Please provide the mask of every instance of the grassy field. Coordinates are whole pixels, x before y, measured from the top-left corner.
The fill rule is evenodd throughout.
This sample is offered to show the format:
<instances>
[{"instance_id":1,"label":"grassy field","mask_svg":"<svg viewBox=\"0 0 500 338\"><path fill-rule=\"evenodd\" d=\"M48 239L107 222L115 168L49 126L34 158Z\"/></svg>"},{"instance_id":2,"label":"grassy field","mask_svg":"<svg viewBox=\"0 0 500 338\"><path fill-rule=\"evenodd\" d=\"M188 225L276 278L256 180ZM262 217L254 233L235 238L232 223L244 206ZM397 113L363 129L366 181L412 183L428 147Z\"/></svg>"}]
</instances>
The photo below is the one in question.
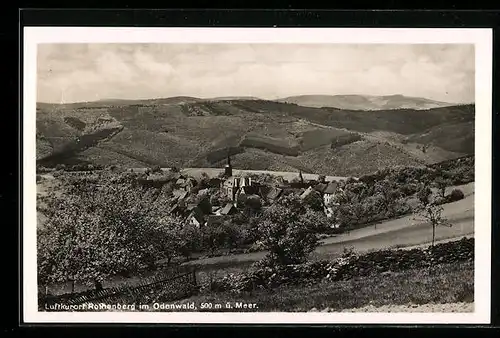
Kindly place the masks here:
<instances>
[{"instance_id":1,"label":"grassy field","mask_svg":"<svg viewBox=\"0 0 500 338\"><path fill-rule=\"evenodd\" d=\"M474 267L472 263L456 263L436 267L395 273L376 274L351 280L338 282L323 282L316 284L304 286L284 287L268 291L264 290L237 294L229 293L213 293L201 294L178 303L186 303L193 302L198 306L202 303L232 303L239 302L256 304L258 308L246 311L279 312L299 312L328 308L332 311L361 307L369 304L374 306L412 304L474 302ZM243 311L222 309L216 311Z\"/></svg>"}]
</instances>

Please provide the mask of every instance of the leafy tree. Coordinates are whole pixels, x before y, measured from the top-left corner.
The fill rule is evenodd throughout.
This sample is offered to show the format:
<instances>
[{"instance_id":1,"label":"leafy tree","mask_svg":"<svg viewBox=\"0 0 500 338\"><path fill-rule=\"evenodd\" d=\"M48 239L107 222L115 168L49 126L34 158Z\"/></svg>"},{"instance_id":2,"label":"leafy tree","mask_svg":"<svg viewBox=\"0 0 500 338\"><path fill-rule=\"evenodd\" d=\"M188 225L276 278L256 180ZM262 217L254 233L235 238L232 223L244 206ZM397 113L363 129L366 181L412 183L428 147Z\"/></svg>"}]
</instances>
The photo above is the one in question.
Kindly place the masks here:
<instances>
[{"instance_id":1,"label":"leafy tree","mask_svg":"<svg viewBox=\"0 0 500 338\"><path fill-rule=\"evenodd\" d=\"M203 194L198 196L193 200L195 200L195 204L201 209L204 214L210 214L212 211L212 205L210 201L210 196L207 194Z\"/></svg>"},{"instance_id":2,"label":"leafy tree","mask_svg":"<svg viewBox=\"0 0 500 338\"><path fill-rule=\"evenodd\" d=\"M238 197L237 202L238 208L240 208L241 209L243 214L249 218L254 217L256 217L260 212L262 208L262 202L261 198L257 195L252 195L240 194Z\"/></svg>"},{"instance_id":3,"label":"leafy tree","mask_svg":"<svg viewBox=\"0 0 500 338\"><path fill-rule=\"evenodd\" d=\"M167 259L167 265L171 264L172 259L182 254L181 246L182 242L181 236L184 223L181 218L164 215L164 217L159 217L159 221L156 225L152 227L150 234L147 234L148 238L152 239L155 250L159 251L161 255Z\"/></svg>"},{"instance_id":4,"label":"leafy tree","mask_svg":"<svg viewBox=\"0 0 500 338\"><path fill-rule=\"evenodd\" d=\"M47 207L43 210L47 220L37 234L39 277L41 283L63 282L69 280L90 284L97 284L109 276L134 272L145 267L153 268L158 259L173 257L177 239L175 233L180 226L180 220L166 218L168 205L165 201L166 197L152 190L133 189L132 185L113 183L103 177L99 179L86 177L66 181L64 198L51 198L46 201Z\"/></svg>"},{"instance_id":5,"label":"leafy tree","mask_svg":"<svg viewBox=\"0 0 500 338\"><path fill-rule=\"evenodd\" d=\"M395 187L392 182L385 178L384 180L376 182L374 188L376 194L380 196L380 200L382 208L386 211L386 217L390 217L394 215L393 203L398 197L399 199L400 194L399 190Z\"/></svg>"},{"instance_id":6,"label":"leafy tree","mask_svg":"<svg viewBox=\"0 0 500 338\"><path fill-rule=\"evenodd\" d=\"M435 202L431 202L431 203L424 205L419 209L415 218L417 220L427 222L432 225L432 242L431 246L434 247L436 228L439 226L446 226L451 227L452 225L447 218L442 215L443 209L440 205Z\"/></svg>"},{"instance_id":7,"label":"leafy tree","mask_svg":"<svg viewBox=\"0 0 500 338\"><path fill-rule=\"evenodd\" d=\"M227 237L226 229L224 224L215 224L207 226L202 228L202 236L204 245L204 249L206 249L213 255L219 249L223 248L227 241Z\"/></svg>"},{"instance_id":8,"label":"leafy tree","mask_svg":"<svg viewBox=\"0 0 500 338\"><path fill-rule=\"evenodd\" d=\"M445 193L447 186L451 185L451 182L448 180L442 177L437 177L434 182L435 187L437 188L439 193L440 197L444 198L445 197Z\"/></svg>"},{"instance_id":9,"label":"leafy tree","mask_svg":"<svg viewBox=\"0 0 500 338\"><path fill-rule=\"evenodd\" d=\"M417 196L421 204L424 206L428 205L430 202L430 198L432 194L432 190L426 185L422 185L419 189L417 193Z\"/></svg>"},{"instance_id":10,"label":"leafy tree","mask_svg":"<svg viewBox=\"0 0 500 338\"><path fill-rule=\"evenodd\" d=\"M223 230L225 234L225 239L226 245L229 249L233 249L239 247L242 242L243 242L245 233L244 235L241 228L230 220L226 220L222 225L223 225Z\"/></svg>"},{"instance_id":11,"label":"leafy tree","mask_svg":"<svg viewBox=\"0 0 500 338\"><path fill-rule=\"evenodd\" d=\"M300 198L294 195L288 195L279 200L265 211L260 220L258 230L259 228L260 241L257 243L260 248L269 252L266 258L272 265L283 265L296 264L304 262L308 256L319 244L318 239L316 234L318 226L314 212L304 206Z\"/></svg>"},{"instance_id":12,"label":"leafy tree","mask_svg":"<svg viewBox=\"0 0 500 338\"><path fill-rule=\"evenodd\" d=\"M314 211L323 212L324 210L324 204L323 199L320 193L316 191L312 191L304 200L304 203L310 208Z\"/></svg>"},{"instance_id":13,"label":"leafy tree","mask_svg":"<svg viewBox=\"0 0 500 338\"><path fill-rule=\"evenodd\" d=\"M215 191L210 194L210 201L211 205L216 206L223 206L227 204L227 203L231 201L224 192L219 189L216 189Z\"/></svg>"},{"instance_id":14,"label":"leafy tree","mask_svg":"<svg viewBox=\"0 0 500 338\"><path fill-rule=\"evenodd\" d=\"M202 237L200 229L195 226L187 224L179 231L179 236L178 249L180 254L187 259L191 258L192 253L201 251L202 245Z\"/></svg>"}]
</instances>

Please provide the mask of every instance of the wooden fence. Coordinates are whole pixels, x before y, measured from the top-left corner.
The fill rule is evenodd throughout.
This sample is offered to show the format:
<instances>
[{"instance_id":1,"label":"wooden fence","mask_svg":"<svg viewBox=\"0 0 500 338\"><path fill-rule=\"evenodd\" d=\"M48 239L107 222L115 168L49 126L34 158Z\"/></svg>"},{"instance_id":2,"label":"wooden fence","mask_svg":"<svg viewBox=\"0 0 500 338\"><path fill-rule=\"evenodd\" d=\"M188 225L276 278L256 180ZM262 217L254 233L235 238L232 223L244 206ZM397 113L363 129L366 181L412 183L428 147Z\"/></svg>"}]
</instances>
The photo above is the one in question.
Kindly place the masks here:
<instances>
[{"instance_id":1,"label":"wooden fence","mask_svg":"<svg viewBox=\"0 0 500 338\"><path fill-rule=\"evenodd\" d=\"M50 309L53 304L76 305L87 303L124 304L132 304L139 303L144 304L159 301L173 301L189 297L195 292L197 284L196 277L196 272L193 268L174 275L170 273L166 274L162 274L148 280L138 285L107 288L100 291L90 290L84 292L67 294L55 296L49 295L43 295L39 297L39 307L42 309Z\"/></svg>"}]
</instances>

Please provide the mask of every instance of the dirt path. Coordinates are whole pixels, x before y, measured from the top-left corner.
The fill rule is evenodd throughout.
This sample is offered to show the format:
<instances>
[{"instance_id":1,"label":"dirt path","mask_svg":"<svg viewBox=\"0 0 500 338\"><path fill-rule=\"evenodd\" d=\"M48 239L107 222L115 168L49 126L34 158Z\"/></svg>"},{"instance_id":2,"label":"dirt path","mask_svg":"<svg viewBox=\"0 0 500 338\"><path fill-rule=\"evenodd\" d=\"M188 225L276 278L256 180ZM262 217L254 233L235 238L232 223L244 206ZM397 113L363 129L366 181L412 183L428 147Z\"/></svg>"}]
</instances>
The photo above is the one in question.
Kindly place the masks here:
<instances>
[{"instance_id":1,"label":"dirt path","mask_svg":"<svg viewBox=\"0 0 500 338\"><path fill-rule=\"evenodd\" d=\"M435 313L465 313L474 312L474 303L455 303L439 304L435 304L429 303L431 304L416 305L418 304L398 305L386 305L378 307L371 305L359 308L351 309L344 309L339 312L380 312L384 313L388 312L391 313L412 312ZM322 310L320 312L334 312L327 308Z\"/></svg>"}]
</instances>

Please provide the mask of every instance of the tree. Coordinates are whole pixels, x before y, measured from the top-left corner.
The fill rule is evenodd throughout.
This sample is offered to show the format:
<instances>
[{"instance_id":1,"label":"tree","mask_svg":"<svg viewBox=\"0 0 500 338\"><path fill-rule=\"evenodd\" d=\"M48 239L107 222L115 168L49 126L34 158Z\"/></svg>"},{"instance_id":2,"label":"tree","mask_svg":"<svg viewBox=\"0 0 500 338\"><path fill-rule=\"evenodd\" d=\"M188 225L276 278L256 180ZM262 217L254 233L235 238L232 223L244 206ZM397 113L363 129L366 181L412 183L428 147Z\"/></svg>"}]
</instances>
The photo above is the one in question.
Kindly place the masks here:
<instances>
[{"instance_id":1,"label":"tree","mask_svg":"<svg viewBox=\"0 0 500 338\"><path fill-rule=\"evenodd\" d=\"M231 200L231 199L227 197L227 196L222 190L218 189L216 190L210 194L210 201L211 205L216 206L223 206L232 201Z\"/></svg>"},{"instance_id":2,"label":"tree","mask_svg":"<svg viewBox=\"0 0 500 338\"><path fill-rule=\"evenodd\" d=\"M257 195L254 195L240 194L237 199L237 202L238 208L242 209L242 213L249 218L254 217L261 211L262 206L262 202L261 198Z\"/></svg>"},{"instance_id":3,"label":"tree","mask_svg":"<svg viewBox=\"0 0 500 338\"><path fill-rule=\"evenodd\" d=\"M244 239L244 235L241 228L235 224L230 220L225 220L222 225L224 229L225 237L225 244L229 249L233 249L238 247L242 242Z\"/></svg>"},{"instance_id":4,"label":"tree","mask_svg":"<svg viewBox=\"0 0 500 338\"><path fill-rule=\"evenodd\" d=\"M437 177L434 182L435 187L438 189L439 194L441 198L445 198L445 193L447 186L448 186L452 183L448 180L441 177Z\"/></svg>"},{"instance_id":5,"label":"tree","mask_svg":"<svg viewBox=\"0 0 500 338\"><path fill-rule=\"evenodd\" d=\"M179 255L182 255L181 244L182 242L181 235L184 224L181 218L166 215L163 217L159 218L159 222L151 229L151 233L147 236L156 242L151 244L153 244L158 252L167 259L167 265L171 264L172 259Z\"/></svg>"},{"instance_id":6,"label":"tree","mask_svg":"<svg viewBox=\"0 0 500 338\"><path fill-rule=\"evenodd\" d=\"M422 205L416 215L415 219L426 222L430 223L432 226L432 241L431 246L434 247L436 228L439 226L446 226L451 227L452 225L447 219L447 218L442 215L443 209L441 206L434 202Z\"/></svg>"},{"instance_id":7,"label":"tree","mask_svg":"<svg viewBox=\"0 0 500 338\"><path fill-rule=\"evenodd\" d=\"M227 236L226 229L224 224L215 224L211 225L208 225L202 228L202 236L205 250L206 248L212 256L216 251L221 248L226 244L227 240Z\"/></svg>"},{"instance_id":8,"label":"tree","mask_svg":"<svg viewBox=\"0 0 500 338\"><path fill-rule=\"evenodd\" d=\"M156 261L163 258L171 259L177 240L175 233L181 221L164 217L168 212L168 205L165 201L166 197L151 189L147 190L135 189L128 183L114 183L107 177L96 179L86 177L65 182L65 195L61 198L54 198L47 200L47 206L44 211L47 220L37 234L37 254L39 270L38 276L42 284L72 280L84 283L97 285L109 276L132 273L145 267L154 268Z\"/></svg>"},{"instance_id":9,"label":"tree","mask_svg":"<svg viewBox=\"0 0 500 338\"><path fill-rule=\"evenodd\" d=\"M426 206L430 203L430 198L432 194L432 190L426 185L422 185L419 189L417 193L417 196L419 200L421 205Z\"/></svg>"},{"instance_id":10,"label":"tree","mask_svg":"<svg viewBox=\"0 0 500 338\"><path fill-rule=\"evenodd\" d=\"M273 265L285 265L302 263L306 260L308 256L319 244L317 234L316 236L318 225L312 211L304 206L299 198L293 194L282 198L266 210L261 217L258 228L260 240L257 243L260 248L268 251L266 258L268 262Z\"/></svg>"},{"instance_id":11,"label":"tree","mask_svg":"<svg viewBox=\"0 0 500 338\"><path fill-rule=\"evenodd\" d=\"M398 198L400 194L398 190L394 187L392 182L385 178L384 180L376 182L374 188L376 193L381 197L380 201L382 206L386 212L386 217L392 217L394 214L393 205L394 207L394 201Z\"/></svg>"},{"instance_id":12,"label":"tree","mask_svg":"<svg viewBox=\"0 0 500 338\"><path fill-rule=\"evenodd\" d=\"M186 224L179 232L179 236L178 249L180 254L187 259L191 258L192 253L200 251L202 246L202 238L200 229L190 224Z\"/></svg>"},{"instance_id":13,"label":"tree","mask_svg":"<svg viewBox=\"0 0 500 338\"><path fill-rule=\"evenodd\" d=\"M320 193L316 191L312 191L309 195L308 194L304 200L305 204L314 211L321 212L325 211L324 210L324 204L323 199Z\"/></svg>"}]
</instances>

